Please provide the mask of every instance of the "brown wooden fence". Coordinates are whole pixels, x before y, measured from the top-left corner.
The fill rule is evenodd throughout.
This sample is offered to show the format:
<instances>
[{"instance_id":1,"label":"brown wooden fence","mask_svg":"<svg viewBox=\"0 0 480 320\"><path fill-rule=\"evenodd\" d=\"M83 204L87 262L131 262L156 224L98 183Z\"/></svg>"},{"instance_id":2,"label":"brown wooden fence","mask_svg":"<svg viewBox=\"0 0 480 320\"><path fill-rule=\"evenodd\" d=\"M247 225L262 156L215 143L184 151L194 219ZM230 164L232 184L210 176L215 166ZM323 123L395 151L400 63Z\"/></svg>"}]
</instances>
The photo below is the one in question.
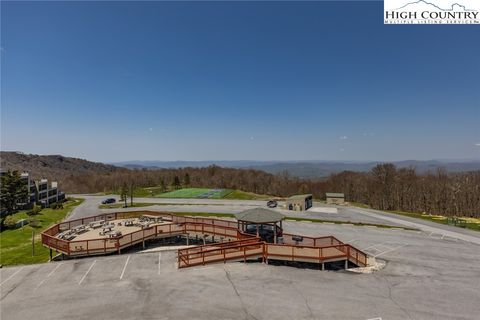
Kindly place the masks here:
<instances>
[{"instance_id":1,"label":"brown wooden fence","mask_svg":"<svg viewBox=\"0 0 480 320\"><path fill-rule=\"evenodd\" d=\"M42 242L45 246L70 256L75 256L112 253L151 239L194 233L204 236L217 237L218 243L191 248L178 250L178 264L179 268L214 262L232 260L243 260L254 257L260 257L264 259L273 259L319 263L342 259L349 260L359 266L367 266L367 254L331 236L321 237L310 237L283 233L283 243L275 244L263 242L256 236L239 231L237 222L219 219L178 216L168 213L145 211L127 212L111 213L75 220L62 222L51 227L42 233ZM100 238L96 239L67 241L55 237L58 233L78 226L101 220L107 221L137 217L142 215L157 215L172 223L153 226L114 238Z\"/></svg>"}]
</instances>

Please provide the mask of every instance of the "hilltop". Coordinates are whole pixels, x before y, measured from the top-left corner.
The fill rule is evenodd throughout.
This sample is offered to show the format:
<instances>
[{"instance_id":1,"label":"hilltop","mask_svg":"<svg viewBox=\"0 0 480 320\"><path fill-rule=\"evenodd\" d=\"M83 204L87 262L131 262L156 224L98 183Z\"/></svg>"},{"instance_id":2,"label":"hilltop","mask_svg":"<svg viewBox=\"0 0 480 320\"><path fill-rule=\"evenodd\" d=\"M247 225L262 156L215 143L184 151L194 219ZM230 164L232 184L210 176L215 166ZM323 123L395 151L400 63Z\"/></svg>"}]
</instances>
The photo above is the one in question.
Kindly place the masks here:
<instances>
[{"instance_id":1,"label":"hilltop","mask_svg":"<svg viewBox=\"0 0 480 320\"><path fill-rule=\"evenodd\" d=\"M34 178L46 178L61 181L66 177L75 174L104 174L121 171L126 171L127 169L121 168L111 165L77 158L67 157L60 155L47 155L27 154L19 152L10 152L2 151L0 154L0 167L4 170L8 170L29 171Z\"/></svg>"}]
</instances>

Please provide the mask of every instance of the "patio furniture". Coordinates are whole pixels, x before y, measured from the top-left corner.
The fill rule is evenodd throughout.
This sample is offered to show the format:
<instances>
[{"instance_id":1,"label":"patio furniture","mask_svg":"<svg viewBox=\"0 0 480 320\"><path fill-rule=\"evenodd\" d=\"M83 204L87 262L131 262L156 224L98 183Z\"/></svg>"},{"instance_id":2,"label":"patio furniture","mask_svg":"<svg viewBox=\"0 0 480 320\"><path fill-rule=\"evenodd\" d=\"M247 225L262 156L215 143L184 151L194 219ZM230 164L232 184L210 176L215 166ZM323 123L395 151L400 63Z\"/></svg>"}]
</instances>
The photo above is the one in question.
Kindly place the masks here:
<instances>
[{"instance_id":1,"label":"patio furniture","mask_svg":"<svg viewBox=\"0 0 480 320\"><path fill-rule=\"evenodd\" d=\"M70 234L64 237L64 239L68 241L69 241L75 238L77 236L74 234Z\"/></svg>"},{"instance_id":2,"label":"patio furniture","mask_svg":"<svg viewBox=\"0 0 480 320\"><path fill-rule=\"evenodd\" d=\"M99 221L95 221L90 223L89 226L94 229L95 229L99 228L103 226L104 222L103 220Z\"/></svg>"},{"instance_id":3,"label":"patio furniture","mask_svg":"<svg viewBox=\"0 0 480 320\"><path fill-rule=\"evenodd\" d=\"M115 231L112 231L108 233L109 238L113 238L122 236L122 235L121 231L117 231L119 230Z\"/></svg>"},{"instance_id":4,"label":"patio furniture","mask_svg":"<svg viewBox=\"0 0 480 320\"><path fill-rule=\"evenodd\" d=\"M125 226L134 226L134 219L127 219L129 220L125 220L124 225Z\"/></svg>"}]
</instances>

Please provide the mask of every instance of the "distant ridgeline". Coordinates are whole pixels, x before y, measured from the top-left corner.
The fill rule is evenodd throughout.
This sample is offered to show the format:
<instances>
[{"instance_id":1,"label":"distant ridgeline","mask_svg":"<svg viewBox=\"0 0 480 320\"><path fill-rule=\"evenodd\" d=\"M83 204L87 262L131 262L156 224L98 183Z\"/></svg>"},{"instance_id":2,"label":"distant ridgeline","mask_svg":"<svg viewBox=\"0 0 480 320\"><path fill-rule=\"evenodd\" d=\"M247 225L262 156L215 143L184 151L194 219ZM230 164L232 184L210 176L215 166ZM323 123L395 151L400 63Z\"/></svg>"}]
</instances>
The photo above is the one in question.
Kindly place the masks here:
<instances>
[{"instance_id":1,"label":"distant ridgeline","mask_svg":"<svg viewBox=\"0 0 480 320\"><path fill-rule=\"evenodd\" d=\"M124 162L111 163L114 165L131 169L168 169L190 167L206 167L212 165L216 165L221 167L238 168L247 168L259 170L274 174L281 174L287 170L289 175L301 178L315 178L326 177L333 173L337 173L345 171L368 172L374 167L382 162L329 161L130 161ZM414 167L418 173L434 172L438 169L443 169L449 172L460 172L480 170L480 160L475 161L471 160L465 161L447 161L431 160L425 161L407 160L403 161L391 162L398 168L407 168Z\"/></svg>"}]
</instances>

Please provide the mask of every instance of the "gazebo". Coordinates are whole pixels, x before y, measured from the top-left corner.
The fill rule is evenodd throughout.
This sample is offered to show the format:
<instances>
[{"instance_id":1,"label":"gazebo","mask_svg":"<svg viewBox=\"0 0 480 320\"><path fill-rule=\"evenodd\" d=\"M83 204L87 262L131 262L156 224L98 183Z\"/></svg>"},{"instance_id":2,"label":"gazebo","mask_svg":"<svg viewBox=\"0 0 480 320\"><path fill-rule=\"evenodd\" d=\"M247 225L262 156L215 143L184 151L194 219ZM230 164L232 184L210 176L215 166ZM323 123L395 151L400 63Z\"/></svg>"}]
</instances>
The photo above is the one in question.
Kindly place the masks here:
<instances>
[{"instance_id":1,"label":"gazebo","mask_svg":"<svg viewBox=\"0 0 480 320\"><path fill-rule=\"evenodd\" d=\"M238 229L245 233L255 234L263 240L272 243L277 243L277 238L282 236L282 221L285 217L284 215L278 212L259 207L257 208L249 209L236 214L235 215L238 225Z\"/></svg>"}]
</instances>

